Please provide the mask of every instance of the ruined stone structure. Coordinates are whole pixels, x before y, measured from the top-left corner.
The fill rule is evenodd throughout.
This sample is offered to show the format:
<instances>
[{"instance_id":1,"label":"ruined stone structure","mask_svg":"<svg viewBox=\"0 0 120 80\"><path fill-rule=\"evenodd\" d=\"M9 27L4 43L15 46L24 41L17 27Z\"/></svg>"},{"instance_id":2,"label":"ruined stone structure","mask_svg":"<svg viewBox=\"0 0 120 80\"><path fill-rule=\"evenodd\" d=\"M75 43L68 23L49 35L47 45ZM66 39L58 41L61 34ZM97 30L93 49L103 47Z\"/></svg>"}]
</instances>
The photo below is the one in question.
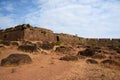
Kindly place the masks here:
<instances>
[{"instance_id":1,"label":"ruined stone structure","mask_svg":"<svg viewBox=\"0 0 120 80\"><path fill-rule=\"evenodd\" d=\"M117 47L120 46L120 39L114 39L106 38L94 39L95 38L92 39L88 38L90 39L86 39L85 44L86 45L99 46L113 46Z\"/></svg>"},{"instance_id":2,"label":"ruined stone structure","mask_svg":"<svg viewBox=\"0 0 120 80\"><path fill-rule=\"evenodd\" d=\"M20 25L13 27L15 28L9 28L5 30L1 30L0 33L0 38L1 40L10 41L19 41L23 40L36 41L50 41L51 42L55 40L54 37L54 35L52 31L50 30L41 28L33 27L28 24L22 24L24 25Z\"/></svg>"},{"instance_id":3,"label":"ruined stone structure","mask_svg":"<svg viewBox=\"0 0 120 80\"><path fill-rule=\"evenodd\" d=\"M74 44L82 42L82 41L79 40L84 38L81 38L74 35L72 35L60 33L61 34L55 34L56 40L59 41L63 42L64 43Z\"/></svg>"},{"instance_id":4,"label":"ruined stone structure","mask_svg":"<svg viewBox=\"0 0 120 80\"><path fill-rule=\"evenodd\" d=\"M19 25L12 28L9 28L4 30L0 30L0 40L9 41L20 41L24 40L29 41L44 41L55 42L59 41L67 44L77 44L97 46L120 46L120 39L112 39L106 38L104 39L100 38L102 39L92 38L93 39L89 38L83 38L73 35L66 34L60 33L62 34L53 33L53 31L47 29L35 27L30 26L32 25L26 24L22 24L24 25Z\"/></svg>"}]
</instances>

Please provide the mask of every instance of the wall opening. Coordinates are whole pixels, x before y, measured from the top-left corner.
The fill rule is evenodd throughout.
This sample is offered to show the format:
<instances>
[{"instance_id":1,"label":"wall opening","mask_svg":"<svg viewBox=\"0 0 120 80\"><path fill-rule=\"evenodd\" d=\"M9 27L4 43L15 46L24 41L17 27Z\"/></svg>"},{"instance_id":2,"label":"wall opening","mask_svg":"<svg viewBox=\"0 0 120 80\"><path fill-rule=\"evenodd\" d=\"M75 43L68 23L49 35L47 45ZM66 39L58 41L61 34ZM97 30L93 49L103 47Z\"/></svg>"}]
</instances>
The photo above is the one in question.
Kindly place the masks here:
<instances>
[{"instance_id":1,"label":"wall opening","mask_svg":"<svg viewBox=\"0 0 120 80\"><path fill-rule=\"evenodd\" d=\"M57 41L61 41L60 40L59 36L56 37Z\"/></svg>"},{"instance_id":2,"label":"wall opening","mask_svg":"<svg viewBox=\"0 0 120 80\"><path fill-rule=\"evenodd\" d=\"M2 37L5 39L7 39L7 35L6 34Z\"/></svg>"}]
</instances>

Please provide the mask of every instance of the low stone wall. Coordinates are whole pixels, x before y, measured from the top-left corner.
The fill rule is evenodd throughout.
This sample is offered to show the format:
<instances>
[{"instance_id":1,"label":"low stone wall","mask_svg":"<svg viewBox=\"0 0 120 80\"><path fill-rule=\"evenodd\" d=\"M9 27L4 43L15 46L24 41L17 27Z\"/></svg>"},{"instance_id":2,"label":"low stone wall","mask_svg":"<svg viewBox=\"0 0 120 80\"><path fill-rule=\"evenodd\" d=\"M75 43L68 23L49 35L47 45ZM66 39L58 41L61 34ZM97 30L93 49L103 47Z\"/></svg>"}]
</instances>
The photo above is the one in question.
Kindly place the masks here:
<instances>
[{"instance_id":1,"label":"low stone wall","mask_svg":"<svg viewBox=\"0 0 120 80\"><path fill-rule=\"evenodd\" d=\"M88 38L88 40L87 38L85 42L86 44L86 45L99 46L117 46L115 47L120 46L120 39L116 39L104 38L97 39L95 38L92 39Z\"/></svg>"}]
</instances>

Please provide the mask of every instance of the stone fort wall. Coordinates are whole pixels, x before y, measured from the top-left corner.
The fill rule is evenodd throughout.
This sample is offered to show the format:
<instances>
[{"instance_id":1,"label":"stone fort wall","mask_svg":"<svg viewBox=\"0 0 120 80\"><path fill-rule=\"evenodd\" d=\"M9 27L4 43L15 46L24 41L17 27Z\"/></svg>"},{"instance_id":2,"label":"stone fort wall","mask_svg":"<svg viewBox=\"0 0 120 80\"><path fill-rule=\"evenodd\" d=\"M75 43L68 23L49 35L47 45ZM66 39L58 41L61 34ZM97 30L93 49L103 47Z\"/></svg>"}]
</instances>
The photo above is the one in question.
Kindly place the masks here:
<instances>
[{"instance_id":1,"label":"stone fort wall","mask_svg":"<svg viewBox=\"0 0 120 80\"><path fill-rule=\"evenodd\" d=\"M64 33L57 34L59 33L52 33L54 32L48 29L41 28L35 27L33 27L28 24L22 24L24 25L19 25L12 28L8 28L4 30L0 30L0 40L11 41L18 41L22 40L33 41L44 41L51 42L55 42L59 41L67 44L76 44L85 45L100 46L120 46L120 39L115 39L103 38L97 39L99 38L85 38L79 37L75 35L63 34Z\"/></svg>"}]
</instances>

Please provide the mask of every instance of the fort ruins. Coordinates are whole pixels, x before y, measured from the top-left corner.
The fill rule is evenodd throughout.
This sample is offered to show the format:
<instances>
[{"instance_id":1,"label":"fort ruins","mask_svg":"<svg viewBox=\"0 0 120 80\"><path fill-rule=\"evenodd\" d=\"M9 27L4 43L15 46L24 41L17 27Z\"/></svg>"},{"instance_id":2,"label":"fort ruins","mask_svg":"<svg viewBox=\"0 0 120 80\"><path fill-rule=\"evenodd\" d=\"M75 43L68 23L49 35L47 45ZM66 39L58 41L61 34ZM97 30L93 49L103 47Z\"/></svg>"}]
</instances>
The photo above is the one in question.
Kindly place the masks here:
<instances>
[{"instance_id":1,"label":"fort ruins","mask_svg":"<svg viewBox=\"0 0 120 80\"><path fill-rule=\"evenodd\" d=\"M41 28L35 27L30 26L32 25L26 24L21 24L23 25L18 25L14 27L8 28L4 30L0 30L0 40L5 41L24 41L22 40L27 41L41 41L56 42L60 42L68 44L74 44L85 45L100 46L120 46L120 39L116 39L104 38L99 38L101 39L95 38L85 38L79 37L75 35L72 35L60 33L55 33L52 31L48 29Z\"/></svg>"}]
</instances>

